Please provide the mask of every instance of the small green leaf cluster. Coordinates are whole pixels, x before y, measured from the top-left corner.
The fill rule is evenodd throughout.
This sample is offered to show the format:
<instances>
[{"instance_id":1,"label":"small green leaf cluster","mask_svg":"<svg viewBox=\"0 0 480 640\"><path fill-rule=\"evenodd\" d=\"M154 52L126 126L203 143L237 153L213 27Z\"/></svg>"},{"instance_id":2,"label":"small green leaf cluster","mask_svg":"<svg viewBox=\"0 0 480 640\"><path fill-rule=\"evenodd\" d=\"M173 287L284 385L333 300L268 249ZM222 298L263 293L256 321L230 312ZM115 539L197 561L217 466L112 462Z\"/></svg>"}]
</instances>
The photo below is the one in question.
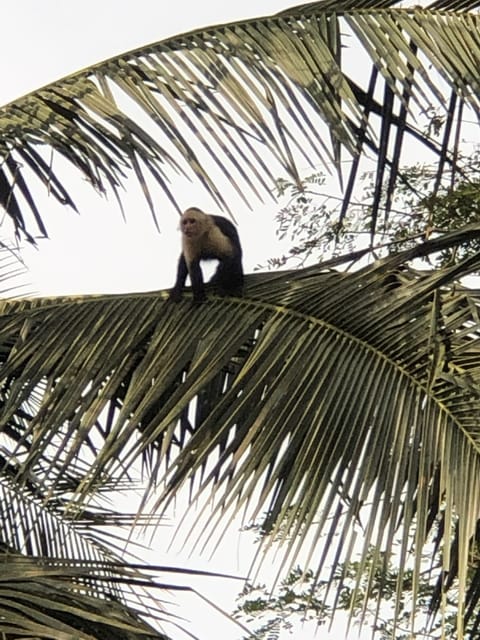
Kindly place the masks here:
<instances>
[{"instance_id":1,"label":"small green leaf cluster","mask_svg":"<svg viewBox=\"0 0 480 640\"><path fill-rule=\"evenodd\" d=\"M461 228L466 225L480 223L480 149L476 149L471 156L459 160L456 166L460 168L445 175L443 181L438 181L438 166L420 163L404 167L393 197L388 203L384 202L383 219L378 222L373 236L371 225L371 210L375 189L375 174L366 172L362 177L362 193L352 203L347 212L342 211L342 199L330 195L326 175L320 172L306 176L300 185L284 180L277 180L277 196L286 202L275 216L278 226L277 233L280 239L291 242L286 254L268 260L268 267L280 267L295 260L296 266L328 259L354 250L369 244L375 257L415 247L428 238ZM433 260L435 266L447 266L469 257L480 251L480 241L472 239L454 248L442 251Z\"/></svg>"}]
</instances>

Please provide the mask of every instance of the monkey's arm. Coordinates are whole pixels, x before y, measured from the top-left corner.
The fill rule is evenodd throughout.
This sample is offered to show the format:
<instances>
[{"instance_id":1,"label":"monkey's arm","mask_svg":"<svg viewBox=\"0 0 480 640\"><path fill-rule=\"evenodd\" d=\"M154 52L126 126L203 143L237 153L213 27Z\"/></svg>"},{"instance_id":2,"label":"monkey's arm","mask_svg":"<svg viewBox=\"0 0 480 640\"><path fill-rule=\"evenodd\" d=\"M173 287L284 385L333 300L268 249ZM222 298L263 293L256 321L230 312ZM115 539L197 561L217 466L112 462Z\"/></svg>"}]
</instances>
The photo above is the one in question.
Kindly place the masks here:
<instances>
[{"instance_id":1,"label":"monkey's arm","mask_svg":"<svg viewBox=\"0 0 480 640\"><path fill-rule=\"evenodd\" d=\"M197 259L192 262L188 267L184 256L182 252L178 263L177 276L175 284L170 293L169 299L174 302L179 302L182 297L182 292L187 276L190 275L190 277L193 293L193 299L195 303L200 303L206 301L206 296L204 287L203 276L199 260Z\"/></svg>"},{"instance_id":2,"label":"monkey's arm","mask_svg":"<svg viewBox=\"0 0 480 640\"><path fill-rule=\"evenodd\" d=\"M183 253L182 253L179 258L177 271L177 275L175 284L170 293L169 299L175 302L181 301L182 296L182 291L185 284L186 278L188 274L188 270L186 262Z\"/></svg>"},{"instance_id":3,"label":"monkey's arm","mask_svg":"<svg viewBox=\"0 0 480 640\"><path fill-rule=\"evenodd\" d=\"M196 303L201 303L206 301L206 296L204 287L203 274L200 265L200 260L196 259L190 264L188 269L190 277L193 293L193 301Z\"/></svg>"}]
</instances>

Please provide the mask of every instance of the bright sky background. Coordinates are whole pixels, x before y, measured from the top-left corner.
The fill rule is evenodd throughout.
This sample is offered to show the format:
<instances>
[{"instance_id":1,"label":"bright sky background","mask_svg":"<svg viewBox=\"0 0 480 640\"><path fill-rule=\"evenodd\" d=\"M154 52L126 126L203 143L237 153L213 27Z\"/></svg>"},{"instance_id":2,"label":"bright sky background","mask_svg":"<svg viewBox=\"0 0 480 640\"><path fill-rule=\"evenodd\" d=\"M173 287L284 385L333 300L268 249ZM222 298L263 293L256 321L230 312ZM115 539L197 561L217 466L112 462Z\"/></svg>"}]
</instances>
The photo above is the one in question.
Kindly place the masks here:
<instances>
[{"instance_id":1,"label":"bright sky background","mask_svg":"<svg viewBox=\"0 0 480 640\"><path fill-rule=\"evenodd\" d=\"M4 104L61 77L112 56L198 27L277 12L296 3L283 0L245 0L241 2L213 0L167 2L163 0L83 0L79 2L60 0L17 0L4 9L0 53L2 64L2 81L0 85L0 104ZM39 250L30 250L24 254L30 269L29 279L33 290L42 295L153 290L172 286L179 245L176 213L172 208L168 215L161 214L163 232L159 235L151 221L147 206L136 185L129 184L126 200L127 224L122 219L116 203L100 199L89 187L79 184L81 215L51 203L51 215L46 216L50 239L39 242ZM239 215L240 233L244 240L246 270L250 272L258 262L274 254L274 228L272 221L275 206L271 204ZM189 559L187 555L168 555L160 548L150 558L152 562L245 575L250 553L250 543L242 544L240 535L228 541L227 550L213 564L202 558ZM243 635L196 597L178 596L180 607L176 613L192 620L191 630L199 633L201 640L235 640ZM242 583L203 579L198 584L199 589L218 605L230 611ZM245 242L253 218L260 236ZM203 205L201 198L192 186L191 204ZM301 640L311 637L302 633ZM177 581L184 585L185 577Z\"/></svg>"}]
</instances>

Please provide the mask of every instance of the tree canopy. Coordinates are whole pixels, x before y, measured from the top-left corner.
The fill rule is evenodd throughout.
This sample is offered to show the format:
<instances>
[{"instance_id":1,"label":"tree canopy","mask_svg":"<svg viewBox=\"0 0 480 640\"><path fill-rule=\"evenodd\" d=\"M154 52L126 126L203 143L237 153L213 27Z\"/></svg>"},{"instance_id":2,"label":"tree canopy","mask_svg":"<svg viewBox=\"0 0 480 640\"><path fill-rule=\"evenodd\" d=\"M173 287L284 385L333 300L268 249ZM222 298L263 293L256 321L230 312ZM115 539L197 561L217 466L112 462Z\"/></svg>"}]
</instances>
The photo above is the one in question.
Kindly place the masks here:
<instances>
[{"instance_id":1,"label":"tree canopy","mask_svg":"<svg viewBox=\"0 0 480 640\"><path fill-rule=\"evenodd\" d=\"M478 111L479 82L476 71L479 51L477 2L436 2L426 7L402 7L397 1L333 2L329 0L296 6L277 14L190 32L115 57L53 83L0 108L1 200L20 231L46 233L46 218L36 205L36 183L43 184L58 201L75 207L75 197L62 173L63 159L100 191L110 189L119 197L119 188L130 170L140 181L153 213L152 180L173 204L177 202L175 184L185 176L204 186L221 208L230 209L222 190L228 182L248 203L271 194L273 182L279 175L300 182L299 164L322 165L335 171L344 187L344 207L346 212L357 178L360 159L368 154L376 159L376 188L372 218L373 232L384 191L390 198L396 184L403 151L416 142L438 158L438 173L456 169L456 153L466 110ZM138 106L145 117L133 116L129 104ZM34 217L35 225L26 218L28 210Z\"/></svg>"},{"instance_id":2,"label":"tree canopy","mask_svg":"<svg viewBox=\"0 0 480 640\"><path fill-rule=\"evenodd\" d=\"M146 476L140 512L131 521L162 513L183 490L208 514L206 528L194 530L201 545L210 543L242 512L248 520L261 516L267 546L284 542L286 572L303 553L315 564L315 579L330 571L329 588L339 587L334 571L342 563L358 562L359 575L352 599L364 592L365 567L388 566L394 554L401 560L395 590L400 597L406 572L416 599L425 547L433 549L429 570L437 586L434 608L454 582L459 595L458 636L480 598L476 585L480 565L470 562L479 534L479 292L463 280L480 269L478 251L436 269L420 269L416 259L479 241L480 227L472 223L385 258L371 261L371 246L302 270L248 275L244 298L217 298L193 312L188 299L174 306L164 293L12 300L0 303L0 412L3 563L17 590L1 597L0 629L8 639L27 635L103 638L110 623L118 637L158 637L156 604L147 611L132 604L130 587L157 588L104 544L91 544L92 524L85 535L81 522L113 522L118 514L92 511L94 498ZM130 172L138 178L157 222L153 193L160 190L173 205L186 177L202 185L222 209L232 208L223 185L230 184L249 204L269 195L279 175L301 186L300 163L334 172L343 191L341 218L346 212L364 161L374 162L370 233L374 238L381 210L388 217L396 187L402 179L402 154L416 144L436 159L438 181L448 171L453 182L463 171L459 147L467 111L478 116L480 52L478 2L441 2L409 8L394 2L325 2L296 6L279 14L193 31L126 53L48 85L0 109L0 201L20 234L29 239L47 233L48 219L38 185L59 202L75 208L75 182L68 165L100 191L118 192ZM361 73L351 65L353 46L358 60L367 61ZM63 531L71 546L49 533Z\"/></svg>"}]
</instances>

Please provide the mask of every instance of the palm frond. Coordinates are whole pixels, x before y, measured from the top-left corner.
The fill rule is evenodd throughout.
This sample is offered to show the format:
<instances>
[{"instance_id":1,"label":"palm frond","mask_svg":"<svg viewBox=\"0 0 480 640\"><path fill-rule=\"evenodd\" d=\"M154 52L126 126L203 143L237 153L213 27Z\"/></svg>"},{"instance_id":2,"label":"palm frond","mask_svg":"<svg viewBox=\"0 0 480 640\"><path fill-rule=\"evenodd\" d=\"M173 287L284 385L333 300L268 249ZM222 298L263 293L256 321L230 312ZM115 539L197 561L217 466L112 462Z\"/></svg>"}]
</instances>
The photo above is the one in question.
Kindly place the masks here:
<instances>
[{"instance_id":1,"label":"palm frond","mask_svg":"<svg viewBox=\"0 0 480 640\"><path fill-rule=\"evenodd\" d=\"M39 232L45 234L47 222L38 204L37 181L60 203L76 206L63 172L65 160L98 191L112 190L119 199L119 190L131 170L140 182L155 217L153 184L157 183L172 205L182 208L178 194L186 178L202 185L220 207L228 210L231 200L224 195L227 183L233 186L239 197L249 203L271 195L274 180L280 175L299 181L299 164L322 164L342 177L346 161L373 154L379 169L387 166L387 200L392 194L400 164L399 150L414 140L448 163L453 162L455 139L443 145L417 126L420 121L426 130L434 113L438 123L451 116L446 96L451 90L475 112L479 110L480 84L476 70L480 61L479 15L471 11L476 4L443 3L439 9L395 8L395 2L352 2L335 3L323 1L297 6L275 15L192 31L121 55L59 80L0 109L0 200L20 231L33 236L35 223ZM376 69L384 81L390 106L369 92L357 69L348 64L348 55L353 48L359 52L355 58ZM375 207L385 194L378 190ZM397 131L394 149L389 142Z\"/></svg>"},{"instance_id":2,"label":"palm frond","mask_svg":"<svg viewBox=\"0 0 480 640\"><path fill-rule=\"evenodd\" d=\"M111 560L113 553L113 549L101 544L93 526L84 527L85 515L76 514L78 521L69 515L60 500L55 500L45 503L45 497L37 488L36 495L26 487L32 484L31 480L23 486L6 479L12 468L11 460L7 465L2 458L2 477L0 481L1 542L5 549L31 556L40 556L91 561ZM104 521L114 520L114 514L98 512L94 521L97 528ZM131 525L135 521L131 517Z\"/></svg>"},{"instance_id":3,"label":"palm frond","mask_svg":"<svg viewBox=\"0 0 480 640\"><path fill-rule=\"evenodd\" d=\"M85 472L76 492L81 500L105 480L123 479L143 459L150 479L144 499L153 499L155 509L163 509L189 482L192 501L214 494L214 507L203 536L204 543L242 510L252 519L263 518L265 531L284 542L292 564L302 552L314 557L320 572L327 562L349 561L361 525L363 562L373 547L390 559L400 543L401 566L406 565L411 543L418 549L425 547L434 521L444 517L443 544L450 545L450 527L457 523L456 562L464 567L480 515L480 439L479 292L460 285L459 279L480 269L480 255L437 271L413 269L411 261L480 236L479 227L467 227L355 271L336 271L342 259L300 271L247 276L247 295L242 299L216 299L192 312L189 300L173 305L162 293L4 302L0 319L1 372L3 403L0 424L12 453L21 461L19 480L39 472L52 489L72 462L80 460ZM446 552L441 571L453 570ZM317 557L323 535L330 543ZM359 260L366 250L342 260ZM459 575L464 590L466 575Z\"/></svg>"},{"instance_id":4,"label":"palm frond","mask_svg":"<svg viewBox=\"0 0 480 640\"><path fill-rule=\"evenodd\" d=\"M159 631L163 627L181 629L188 635L187 618L175 615L169 605L174 592L194 592L185 578L198 577L241 579L233 576L178 567L140 564L129 554L125 561L127 545L132 548L132 526L156 526L160 520L149 515L118 513L96 507L70 509L66 497L47 500L40 491L44 483L29 482L24 485L4 479L12 473L11 459L10 464L3 467L0 482L0 574L0 629L8 638L32 634L48 638L100 638L112 637L129 639L150 637L167 640L167 636ZM162 581L154 580L153 575L162 575ZM176 582L164 578L175 575ZM186 581L178 584L179 577ZM205 599L208 605L216 606Z\"/></svg>"},{"instance_id":5,"label":"palm frond","mask_svg":"<svg viewBox=\"0 0 480 640\"><path fill-rule=\"evenodd\" d=\"M21 257L21 250L20 246L13 246L10 242L0 241L0 295L5 298L22 295L27 295L32 292L28 282L28 271L26 266Z\"/></svg>"},{"instance_id":6,"label":"palm frond","mask_svg":"<svg viewBox=\"0 0 480 640\"><path fill-rule=\"evenodd\" d=\"M453 12L470 11L478 8L480 4L477 0L436 0L427 6L428 8L436 10L453 11Z\"/></svg>"},{"instance_id":7,"label":"palm frond","mask_svg":"<svg viewBox=\"0 0 480 640\"><path fill-rule=\"evenodd\" d=\"M144 620L147 612L119 602L102 583L111 581L112 576L127 589L134 583L145 588L152 587L153 583L139 572L125 567L82 563L45 561L7 554L0 557L0 631L6 638L23 637L38 637L56 639L101 640L107 637L114 637L123 640L154 638L158 640L168 640L166 636ZM156 625L162 618L161 607L156 602L158 609L149 613Z\"/></svg>"}]
</instances>

